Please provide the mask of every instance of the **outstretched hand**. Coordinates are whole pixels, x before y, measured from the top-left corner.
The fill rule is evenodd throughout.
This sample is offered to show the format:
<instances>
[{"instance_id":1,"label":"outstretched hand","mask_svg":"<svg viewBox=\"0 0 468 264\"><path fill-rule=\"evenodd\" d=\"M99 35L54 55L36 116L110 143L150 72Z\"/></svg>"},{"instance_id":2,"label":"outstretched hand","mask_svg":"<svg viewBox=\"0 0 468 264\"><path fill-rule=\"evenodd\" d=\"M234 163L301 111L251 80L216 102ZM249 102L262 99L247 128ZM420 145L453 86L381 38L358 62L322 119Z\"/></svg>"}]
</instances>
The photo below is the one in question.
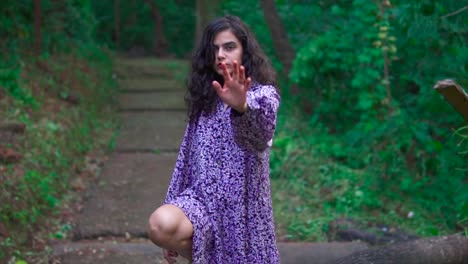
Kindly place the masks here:
<instances>
[{"instance_id":1,"label":"outstretched hand","mask_svg":"<svg viewBox=\"0 0 468 264\"><path fill-rule=\"evenodd\" d=\"M245 73L245 67L238 65L237 61L233 61L233 70L232 75L228 73L227 67L223 62L221 65L223 71L224 85L222 88L219 82L215 81L212 83L217 93L224 103L228 105L232 108L241 113L245 112L247 108L247 92L250 87L251 81L250 77L246 78Z\"/></svg>"}]
</instances>

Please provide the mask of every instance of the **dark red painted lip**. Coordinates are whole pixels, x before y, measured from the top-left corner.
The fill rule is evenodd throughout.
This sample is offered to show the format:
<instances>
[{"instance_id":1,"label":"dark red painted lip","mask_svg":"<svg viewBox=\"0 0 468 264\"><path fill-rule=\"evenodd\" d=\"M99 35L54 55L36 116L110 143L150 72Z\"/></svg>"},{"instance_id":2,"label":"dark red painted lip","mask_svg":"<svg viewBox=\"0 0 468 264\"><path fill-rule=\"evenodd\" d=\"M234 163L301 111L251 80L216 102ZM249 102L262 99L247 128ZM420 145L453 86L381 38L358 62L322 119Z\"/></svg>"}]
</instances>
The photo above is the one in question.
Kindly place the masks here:
<instances>
[{"instance_id":1,"label":"dark red painted lip","mask_svg":"<svg viewBox=\"0 0 468 264\"><path fill-rule=\"evenodd\" d=\"M223 63L219 63L218 62L217 67L222 69L222 67ZM224 63L225 66L228 67L228 64Z\"/></svg>"}]
</instances>

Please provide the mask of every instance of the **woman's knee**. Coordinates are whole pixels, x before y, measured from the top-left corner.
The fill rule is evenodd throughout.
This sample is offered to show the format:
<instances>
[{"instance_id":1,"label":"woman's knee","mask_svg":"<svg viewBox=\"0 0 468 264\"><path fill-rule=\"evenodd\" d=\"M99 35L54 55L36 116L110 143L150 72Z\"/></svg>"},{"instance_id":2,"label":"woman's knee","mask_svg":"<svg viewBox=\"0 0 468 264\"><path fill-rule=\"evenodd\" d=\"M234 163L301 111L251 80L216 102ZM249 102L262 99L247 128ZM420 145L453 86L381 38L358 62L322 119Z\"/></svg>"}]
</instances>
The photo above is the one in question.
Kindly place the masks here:
<instances>
[{"instance_id":1,"label":"woman's knee","mask_svg":"<svg viewBox=\"0 0 468 264\"><path fill-rule=\"evenodd\" d=\"M163 205L153 212L149 219L149 236L152 241L156 244L161 245L167 244L171 240L179 238L182 226L185 226L184 222L187 221L185 215L181 209L173 205Z\"/></svg>"},{"instance_id":2,"label":"woman's knee","mask_svg":"<svg viewBox=\"0 0 468 264\"><path fill-rule=\"evenodd\" d=\"M149 237L154 243L159 244L163 242L167 239L171 237L173 233L175 233L177 229L176 223L174 222L174 218L171 214L171 210L165 205L163 205L153 212L149 218Z\"/></svg>"}]
</instances>

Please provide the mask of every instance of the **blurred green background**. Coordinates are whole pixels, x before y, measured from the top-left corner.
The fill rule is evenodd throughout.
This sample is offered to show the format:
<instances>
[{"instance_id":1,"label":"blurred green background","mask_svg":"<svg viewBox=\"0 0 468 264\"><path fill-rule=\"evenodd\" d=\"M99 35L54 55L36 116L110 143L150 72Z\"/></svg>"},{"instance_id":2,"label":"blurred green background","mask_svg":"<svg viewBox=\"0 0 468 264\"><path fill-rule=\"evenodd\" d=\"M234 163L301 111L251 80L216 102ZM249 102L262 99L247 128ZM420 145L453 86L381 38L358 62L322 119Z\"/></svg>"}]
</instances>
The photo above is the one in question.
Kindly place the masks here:
<instances>
[{"instance_id":1,"label":"blurred green background","mask_svg":"<svg viewBox=\"0 0 468 264\"><path fill-rule=\"evenodd\" d=\"M311 0L244 1L142 0L131 1L111 0L1 0L0 8L0 89L9 99L0 105L0 121L20 121L31 127L28 143L21 146L29 151L21 167L23 178L13 178L19 167L5 164L0 167L0 225L10 229L7 235L0 236L0 247L11 249L26 242L30 233L66 199L63 191L70 188L69 168L82 164L79 156L96 148L111 148L114 122L110 109L116 81L112 77L114 59L121 56L190 59L200 29L213 17L225 14L238 15L250 26L279 73L282 101L271 159L272 189L279 239L291 241L322 241L327 239L327 224L337 218L347 217L368 223L379 223L399 227L415 235L426 236L463 232L468 227L468 193L467 130L465 120L432 88L438 80L452 78L463 87L468 87L468 0L421 1ZM81 110L66 110L60 120L69 120L73 129L60 133L61 128L48 113L57 111L50 108L50 94L56 94L64 100L78 91L91 96L81 104ZM67 151L50 150L62 144L67 146ZM79 84L67 80L73 75Z\"/></svg>"}]
</instances>

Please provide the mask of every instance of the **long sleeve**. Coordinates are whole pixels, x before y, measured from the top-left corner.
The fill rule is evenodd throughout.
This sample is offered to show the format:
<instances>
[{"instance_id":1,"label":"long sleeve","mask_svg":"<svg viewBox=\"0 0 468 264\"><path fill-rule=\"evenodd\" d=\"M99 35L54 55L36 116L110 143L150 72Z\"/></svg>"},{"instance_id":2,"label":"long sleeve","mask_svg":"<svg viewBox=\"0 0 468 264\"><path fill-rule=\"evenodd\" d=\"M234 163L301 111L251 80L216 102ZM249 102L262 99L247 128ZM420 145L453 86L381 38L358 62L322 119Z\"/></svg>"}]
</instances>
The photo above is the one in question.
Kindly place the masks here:
<instances>
[{"instance_id":1,"label":"long sleeve","mask_svg":"<svg viewBox=\"0 0 468 264\"><path fill-rule=\"evenodd\" d=\"M280 102L280 97L275 88L270 85L259 85L248 91L247 96L247 102L248 110L244 113L241 114L234 110L231 110L231 122L236 140L241 147L253 148L258 151L262 151L271 146L271 141L275 132L277 113Z\"/></svg>"},{"instance_id":2,"label":"long sleeve","mask_svg":"<svg viewBox=\"0 0 468 264\"><path fill-rule=\"evenodd\" d=\"M186 189L189 185L191 180L189 176L184 174L188 162L190 158L190 151L189 146L191 137L193 137L193 133L192 131L194 126L193 123L188 123L180 148L178 156L173 173L166 197L164 202L167 202L173 199Z\"/></svg>"}]
</instances>

